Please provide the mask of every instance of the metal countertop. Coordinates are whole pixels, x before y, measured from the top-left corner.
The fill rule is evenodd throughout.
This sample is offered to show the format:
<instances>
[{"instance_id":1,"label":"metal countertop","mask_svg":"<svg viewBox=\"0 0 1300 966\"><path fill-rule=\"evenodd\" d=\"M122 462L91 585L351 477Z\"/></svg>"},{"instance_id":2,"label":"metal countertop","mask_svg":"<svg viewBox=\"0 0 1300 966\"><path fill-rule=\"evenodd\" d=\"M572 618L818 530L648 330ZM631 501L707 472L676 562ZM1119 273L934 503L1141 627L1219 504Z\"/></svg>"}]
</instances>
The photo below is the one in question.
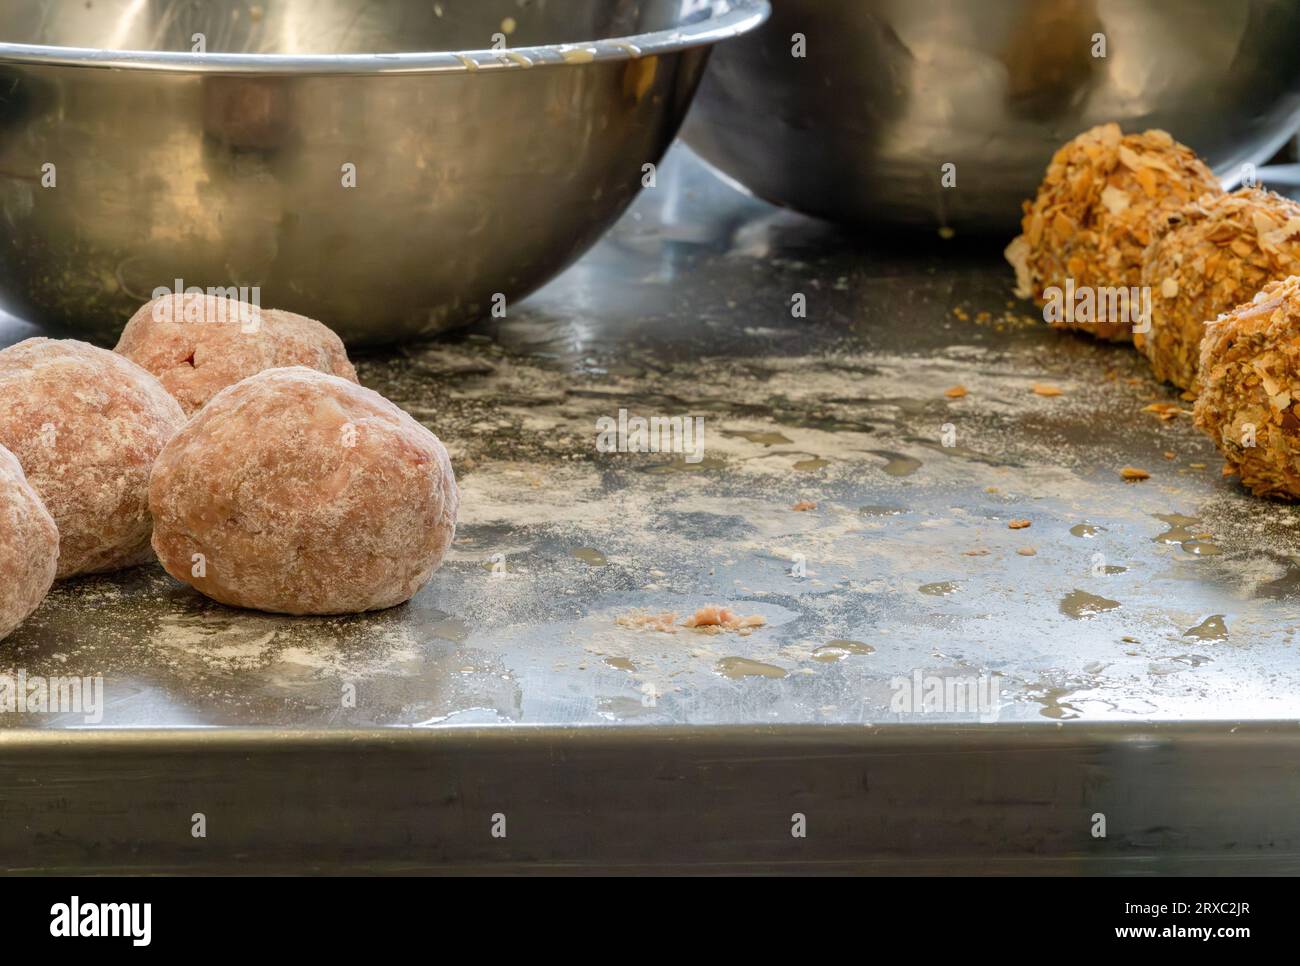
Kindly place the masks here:
<instances>
[{"instance_id":1,"label":"metal countertop","mask_svg":"<svg viewBox=\"0 0 1300 966\"><path fill-rule=\"evenodd\" d=\"M962 713L902 714L890 710L899 677L998 675L999 702L985 720L1300 718L1300 516L1294 507L1254 499L1219 474L1221 460L1184 414L1165 422L1142 408L1179 397L1153 380L1135 352L1053 332L1016 301L995 239L860 238L740 196L680 149L611 236L551 286L499 319L433 344L358 360L362 380L408 409L449 443L463 490L458 540L444 567L408 607L353 618L295 619L235 611L209 602L152 567L60 585L34 617L3 644L3 663L33 675L104 676L104 726L242 725L288 727L484 724L746 724L963 720ZM704 459L694 465L673 454L597 453L596 418L631 415L704 417ZM665 634L619 626L618 617L635 611L688 613L711 602L768 620L752 635ZM8 714L1 727L79 727L80 717ZM1129 464L1151 471L1149 482L1125 484L1116 471ZM873 652L816 651L832 641L858 641ZM0 330L0 345L31 333L15 324ZM807 296L807 319L792 317L794 294ZM343 684L356 686L356 707L340 706ZM1059 387L1057 397L1035 395L1034 383ZM944 390L960 383L969 395L950 400Z\"/></svg>"}]
</instances>

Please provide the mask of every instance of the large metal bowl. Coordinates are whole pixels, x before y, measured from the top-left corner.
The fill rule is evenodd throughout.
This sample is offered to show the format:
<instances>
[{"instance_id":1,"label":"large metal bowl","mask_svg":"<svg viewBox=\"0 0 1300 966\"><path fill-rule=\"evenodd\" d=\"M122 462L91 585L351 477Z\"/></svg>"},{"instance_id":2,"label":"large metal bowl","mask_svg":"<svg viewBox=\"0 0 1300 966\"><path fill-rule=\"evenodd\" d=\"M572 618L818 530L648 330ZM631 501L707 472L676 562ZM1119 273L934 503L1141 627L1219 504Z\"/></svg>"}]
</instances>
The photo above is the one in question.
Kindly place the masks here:
<instances>
[{"instance_id":1,"label":"large metal bowl","mask_svg":"<svg viewBox=\"0 0 1300 966\"><path fill-rule=\"evenodd\" d=\"M1300 3L1286 0L773 0L773 16L764 28L718 51L703 82L684 135L700 154L763 198L819 216L845 221L1003 231L1015 228L1021 199L1032 195L1055 148L1091 125L1116 120L1127 130L1162 127L1195 149L1221 174L1266 160L1300 123ZM955 164L956 187L943 187L940 169ZM796 33L806 40L806 57L793 56ZM1099 34L1105 37L1105 56L1096 56Z\"/></svg>"},{"instance_id":2,"label":"large metal bowl","mask_svg":"<svg viewBox=\"0 0 1300 966\"><path fill-rule=\"evenodd\" d=\"M22 318L111 340L135 308L160 287L259 287L261 303L321 318L353 344L395 341L447 328L519 299L554 276L599 237L642 187L645 165L658 162L680 126L714 43L760 25L769 8L764 0L393 0L4 0L0 16L0 308Z\"/></svg>"}]
</instances>

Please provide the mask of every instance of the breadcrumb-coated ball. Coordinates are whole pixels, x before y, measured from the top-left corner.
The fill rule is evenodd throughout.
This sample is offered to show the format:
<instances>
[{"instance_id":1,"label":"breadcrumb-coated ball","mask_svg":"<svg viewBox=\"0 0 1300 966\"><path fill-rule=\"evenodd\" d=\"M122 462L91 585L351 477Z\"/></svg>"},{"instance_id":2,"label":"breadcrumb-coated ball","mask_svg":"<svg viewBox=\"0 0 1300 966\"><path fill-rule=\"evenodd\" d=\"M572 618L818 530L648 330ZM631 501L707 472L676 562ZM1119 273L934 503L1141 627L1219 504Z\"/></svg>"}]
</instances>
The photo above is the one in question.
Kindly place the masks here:
<instances>
[{"instance_id":1,"label":"breadcrumb-coated ball","mask_svg":"<svg viewBox=\"0 0 1300 966\"><path fill-rule=\"evenodd\" d=\"M1255 495L1300 499L1300 275L1268 283L1250 302L1242 304L1207 324L1200 357L1201 390L1194 407L1195 424L1213 438L1225 458L1224 475L1237 475Z\"/></svg>"},{"instance_id":2,"label":"breadcrumb-coated ball","mask_svg":"<svg viewBox=\"0 0 1300 966\"><path fill-rule=\"evenodd\" d=\"M378 393L305 367L268 369L218 393L162 451L150 481L150 506L155 517L154 546L167 572L223 604L290 614L342 614L387 608L407 601L432 576L454 537L459 494L447 451L436 436Z\"/></svg>"},{"instance_id":3,"label":"breadcrumb-coated ball","mask_svg":"<svg viewBox=\"0 0 1300 966\"><path fill-rule=\"evenodd\" d=\"M1034 199L1023 204L1022 233L1007 247L1005 255L1016 271L1017 295L1045 304L1044 290L1054 286L1063 290L1070 278L1076 288L1125 288L1139 286L1143 251L1167 227L1169 215L1204 194L1221 194L1220 182L1194 152L1159 129L1124 136L1117 124L1109 123L1083 132L1056 152ZM1127 342L1132 338L1133 318L1079 323L1060 323L1058 327L1077 328L1104 339Z\"/></svg>"},{"instance_id":4,"label":"breadcrumb-coated ball","mask_svg":"<svg viewBox=\"0 0 1300 966\"><path fill-rule=\"evenodd\" d=\"M59 536L56 524L34 489L30 486L18 461L4 446L0 446L0 639L4 638L38 607L55 580L59 553Z\"/></svg>"},{"instance_id":5,"label":"breadcrumb-coated ball","mask_svg":"<svg viewBox=\"0 0 1300 966\"><path fill-rule=\"evenodd\" d=\"M147 484L156 455L186 420L179 405L154 376L121 355L78 341L34 338L0 351L0 442L15 455L58 526L60 537L59 578L120 569L149 561L152 524L147 505Z\"/></svg>"},{"instance_id":6,"label":"breadcrumb-coated ball","mask_svg":"<svg viewBox=\"0 0 1300 966\"><path fill-rule=\"evenodd\" d=\"M1135 335L1135 344L1148 357L1158 378L1195 392L1202 340L1207 322L1248 300L1267 283L1300 272L1300 203L1258 188L1244 188L1229 194L1203 198L1179 211L1177 224L1151 245L1145 256L1142 283L1151 289L1152 311L1149 333Z\"/></svg>"},{"instance_id":7,"label":"breadcrumb-coated ball","mask_svg":"<svg viewBox=\"0 0 1300 966\"><path fill-rule=\"evenodd\" d=\"M355 382L359 381L341 340L332 330L316 320L282 310L264 309L249 303L206 294L189 293L167 295L145 304L128 321L115 350L153 373L191 416L220 390L265 369L302 365Z\"/></svg>"}]
</instances>

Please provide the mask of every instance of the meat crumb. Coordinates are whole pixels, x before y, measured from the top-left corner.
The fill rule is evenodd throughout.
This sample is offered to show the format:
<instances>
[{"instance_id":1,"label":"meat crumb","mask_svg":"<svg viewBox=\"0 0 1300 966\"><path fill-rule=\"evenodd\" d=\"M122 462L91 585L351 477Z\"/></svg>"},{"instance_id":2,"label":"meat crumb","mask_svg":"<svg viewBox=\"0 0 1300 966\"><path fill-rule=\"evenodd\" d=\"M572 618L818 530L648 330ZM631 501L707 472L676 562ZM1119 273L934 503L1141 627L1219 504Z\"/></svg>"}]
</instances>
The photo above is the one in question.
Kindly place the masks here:
<instances>
[{"instance_id":1,"label":"meat crumb","mask_svg":"<svg viewBox=\"0 0 1300 966\"><path fill-rule=\"evenodd\" d=\"M1154 414L1164 421L1170 421L1176 418L1180 413L1185 412L1177 404L1169 402L1156 402L1148 405L1142 409L1142 412L1148 412Z\"/></svg>"},{"instance_id":2,"label":"meat crumb","mask_svg":"<svg viewBox=\"0 0 1300 966\"><path fill-rule=\"evenodd\" d=\"M708 605L698 609L694 615L683 622L683 626L690 627L706 627L715 626L730 630L736 630L761 626L766 623L765 618L758 615L743 617L736 614L728 608L712 605Z\"/></svg>"},{"instance_id":3,"label":"meat crumb","mask_svg":"<svg viewBox=\"0 0 1300 966\"><path fill-rule=\"evenodd\" d=\"M676 612L650 613L635 611L618 616L614 622L619 626L639 630L649 630L662 633L675 634L679 627L691 628L703 633L714 634L730 631L742 636L749 636L755 628L766 625L766 619L760 615L740 616L727 608L716 605L708 605L697 609L696 613L678 624Z\"/></svg>"}]
</instances>

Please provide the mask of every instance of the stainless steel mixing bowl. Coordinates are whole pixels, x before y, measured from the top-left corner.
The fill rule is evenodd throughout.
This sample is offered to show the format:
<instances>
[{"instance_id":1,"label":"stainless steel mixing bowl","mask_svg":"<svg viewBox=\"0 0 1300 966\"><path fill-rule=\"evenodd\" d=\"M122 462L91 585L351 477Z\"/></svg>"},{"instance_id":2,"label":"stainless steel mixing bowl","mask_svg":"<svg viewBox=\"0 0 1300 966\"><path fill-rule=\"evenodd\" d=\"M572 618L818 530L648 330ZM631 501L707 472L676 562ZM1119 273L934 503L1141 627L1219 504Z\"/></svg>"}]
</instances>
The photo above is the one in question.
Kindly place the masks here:
<instances>
[{"instance_id":1,"label":"stainless steel mixing bowl","mask_svg":"<svg viewBox=\"0 0 1300 966\"><path fill-rule=\"evenodd\" d=\"M1054 150L1082 130L1113 119L1129 131L1161 126L1198 151L1221 174L1267 159L1300 123L1300 3L1285 0L773 0L773 16L764 28L717 51L684 132L697 152L760 196L823 217L847 221L997 230L1014 229L1021 200L1032 195ZM956 187L942 186L941 168L955 164ZM806 57L793 56L796 33L805 36Z\"/></svg>"},{"instance_id":2,"label":"stainless steel mixing bowl","mask_svg":"<svg viewBox=\"0 0 1300 966\"><path fill-rule=\"evenodd\" d=\"M4 0L0 16L0 307L22 318L111 340L135 308L161 287L259 288L261 303L321 318L353 344L392 341L436 331L487 313L499 292L508 306L555 275L598 238L642 187L645 166L659 161L686 113L713 44L755 28L769 11L764 0L99 0Z\"/></svg>"}]
</instances>

